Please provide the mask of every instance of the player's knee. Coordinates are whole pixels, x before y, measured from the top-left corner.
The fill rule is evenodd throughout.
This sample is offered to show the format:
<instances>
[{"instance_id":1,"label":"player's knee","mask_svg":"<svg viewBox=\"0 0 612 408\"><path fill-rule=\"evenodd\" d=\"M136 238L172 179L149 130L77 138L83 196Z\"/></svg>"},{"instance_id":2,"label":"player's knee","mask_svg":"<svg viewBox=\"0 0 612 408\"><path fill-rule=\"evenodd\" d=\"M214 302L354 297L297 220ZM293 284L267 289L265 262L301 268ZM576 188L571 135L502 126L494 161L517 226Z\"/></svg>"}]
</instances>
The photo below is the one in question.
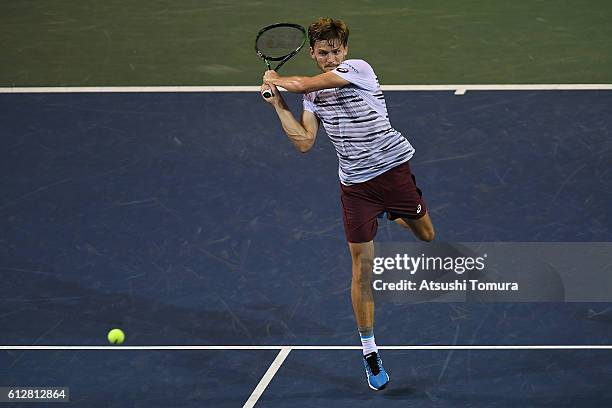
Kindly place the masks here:
<instances>
[{"instance_id":1,"label":"player's knee","mask_svg":"<svg viewBox=\"0 0 612 408\"><path fill-rule=\"evenodd\" d=\"M435 232L433 228L428 228L421 231L417 234L419 239L426 242L430 242L434 240L435 236Z\"/></svg>"}]
</instances>

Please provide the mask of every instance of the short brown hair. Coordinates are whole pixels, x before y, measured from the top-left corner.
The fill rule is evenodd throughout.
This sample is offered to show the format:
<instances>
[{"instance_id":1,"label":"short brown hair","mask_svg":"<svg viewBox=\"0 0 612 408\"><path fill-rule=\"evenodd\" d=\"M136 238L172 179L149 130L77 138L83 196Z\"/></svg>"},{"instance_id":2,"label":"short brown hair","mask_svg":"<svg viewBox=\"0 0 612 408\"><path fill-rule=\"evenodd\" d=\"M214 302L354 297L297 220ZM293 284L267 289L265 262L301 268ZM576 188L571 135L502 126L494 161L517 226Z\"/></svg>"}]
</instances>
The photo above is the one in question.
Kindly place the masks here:
<instances>
[{"instance_id":1,"label":"short brown hair","mask_svg":"<svg viewBox=\"0 0 612 408\"><path fill-rule=\"evenodd\" d=\"M308 31L310 46L313 47L316 41L325 40L332 42L337 39L344 46L348 45L349 30L346 24L342 20L329 18L320 18L309 26Z\"/></svg>"}]
</instances>

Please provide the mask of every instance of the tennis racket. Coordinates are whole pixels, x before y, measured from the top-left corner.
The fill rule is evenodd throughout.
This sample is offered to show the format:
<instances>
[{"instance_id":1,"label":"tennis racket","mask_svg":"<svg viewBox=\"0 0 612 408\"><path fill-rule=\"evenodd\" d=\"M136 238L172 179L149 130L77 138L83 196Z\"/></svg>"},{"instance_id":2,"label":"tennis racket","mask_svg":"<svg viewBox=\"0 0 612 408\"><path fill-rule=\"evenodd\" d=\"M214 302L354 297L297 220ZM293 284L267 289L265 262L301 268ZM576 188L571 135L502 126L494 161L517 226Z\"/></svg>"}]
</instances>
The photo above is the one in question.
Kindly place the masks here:
<instances>
[{"instance_id":1,"label":"tennis racket","mask_svg":"<svg viewBox=\"0 0 612 408\"><path fill-rule=\"evenodd\" d=\"M278 65L273 69L276 71L286 62L300 51L304 45L307 37L306 30L301 25L286 23L277 23L262 28L258 33L255 42L255 50L258 56L264 60L268 69L271 70L270 61L279 61ZM272 91L268 89L261 92L265 98L269 98L273 96Z\"/></svg>"}]
</instances>

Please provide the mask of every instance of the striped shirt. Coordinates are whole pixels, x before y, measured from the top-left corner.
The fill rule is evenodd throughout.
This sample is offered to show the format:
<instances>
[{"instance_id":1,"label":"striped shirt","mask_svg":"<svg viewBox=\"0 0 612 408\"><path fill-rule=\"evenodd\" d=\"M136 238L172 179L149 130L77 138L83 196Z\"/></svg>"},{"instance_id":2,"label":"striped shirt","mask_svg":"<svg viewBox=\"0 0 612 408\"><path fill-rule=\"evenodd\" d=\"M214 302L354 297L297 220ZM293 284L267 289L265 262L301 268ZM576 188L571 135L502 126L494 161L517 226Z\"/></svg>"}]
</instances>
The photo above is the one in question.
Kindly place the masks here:
<instances>
[{"instance_id":1,"label":"striped shirt","mask_svg":"<svg viewBox=\"0 0 612 408\"><path fill-rule=\"evenodd\" d=\"M414 149L405 137L391 126L388 117L385 100L376 76L370 65L363 60L351 59L345 61L335 68L333 72L351 83L343 87L316 91L304 94L303 101L304 109L310 111L320 119L336 150L339 161L339 177L342 184L347 185L365 182L409 160L414 155Z\"/></svg>"}]
</instances>

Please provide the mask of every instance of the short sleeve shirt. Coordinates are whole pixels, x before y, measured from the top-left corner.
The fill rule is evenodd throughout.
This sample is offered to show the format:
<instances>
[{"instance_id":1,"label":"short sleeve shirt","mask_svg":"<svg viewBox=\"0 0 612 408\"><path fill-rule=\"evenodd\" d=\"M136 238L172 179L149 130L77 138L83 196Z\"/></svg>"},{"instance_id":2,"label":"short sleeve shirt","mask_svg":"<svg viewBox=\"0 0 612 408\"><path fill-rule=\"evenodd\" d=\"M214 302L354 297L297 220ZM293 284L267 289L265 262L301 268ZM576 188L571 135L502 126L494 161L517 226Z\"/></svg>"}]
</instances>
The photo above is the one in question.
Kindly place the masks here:
<instances>
[{"instance_id":1,"label":"short sleeve shirt","mask_svg":"<svg viewBox=\"0 0 612 408\"><path fill-rule=\"evenodd\" d=\"M303 109L310 111L320 119L336 151L339 161L338 175L342 184L349 185L367 181L398 165L407 161L414 155L414 149L405 137L391 126L387 112L385 99L373 69L365 60L351 59L343 62L331 72L351 83L339 88L326 89L303 94Z\"/></svg>"}]
</instances>

